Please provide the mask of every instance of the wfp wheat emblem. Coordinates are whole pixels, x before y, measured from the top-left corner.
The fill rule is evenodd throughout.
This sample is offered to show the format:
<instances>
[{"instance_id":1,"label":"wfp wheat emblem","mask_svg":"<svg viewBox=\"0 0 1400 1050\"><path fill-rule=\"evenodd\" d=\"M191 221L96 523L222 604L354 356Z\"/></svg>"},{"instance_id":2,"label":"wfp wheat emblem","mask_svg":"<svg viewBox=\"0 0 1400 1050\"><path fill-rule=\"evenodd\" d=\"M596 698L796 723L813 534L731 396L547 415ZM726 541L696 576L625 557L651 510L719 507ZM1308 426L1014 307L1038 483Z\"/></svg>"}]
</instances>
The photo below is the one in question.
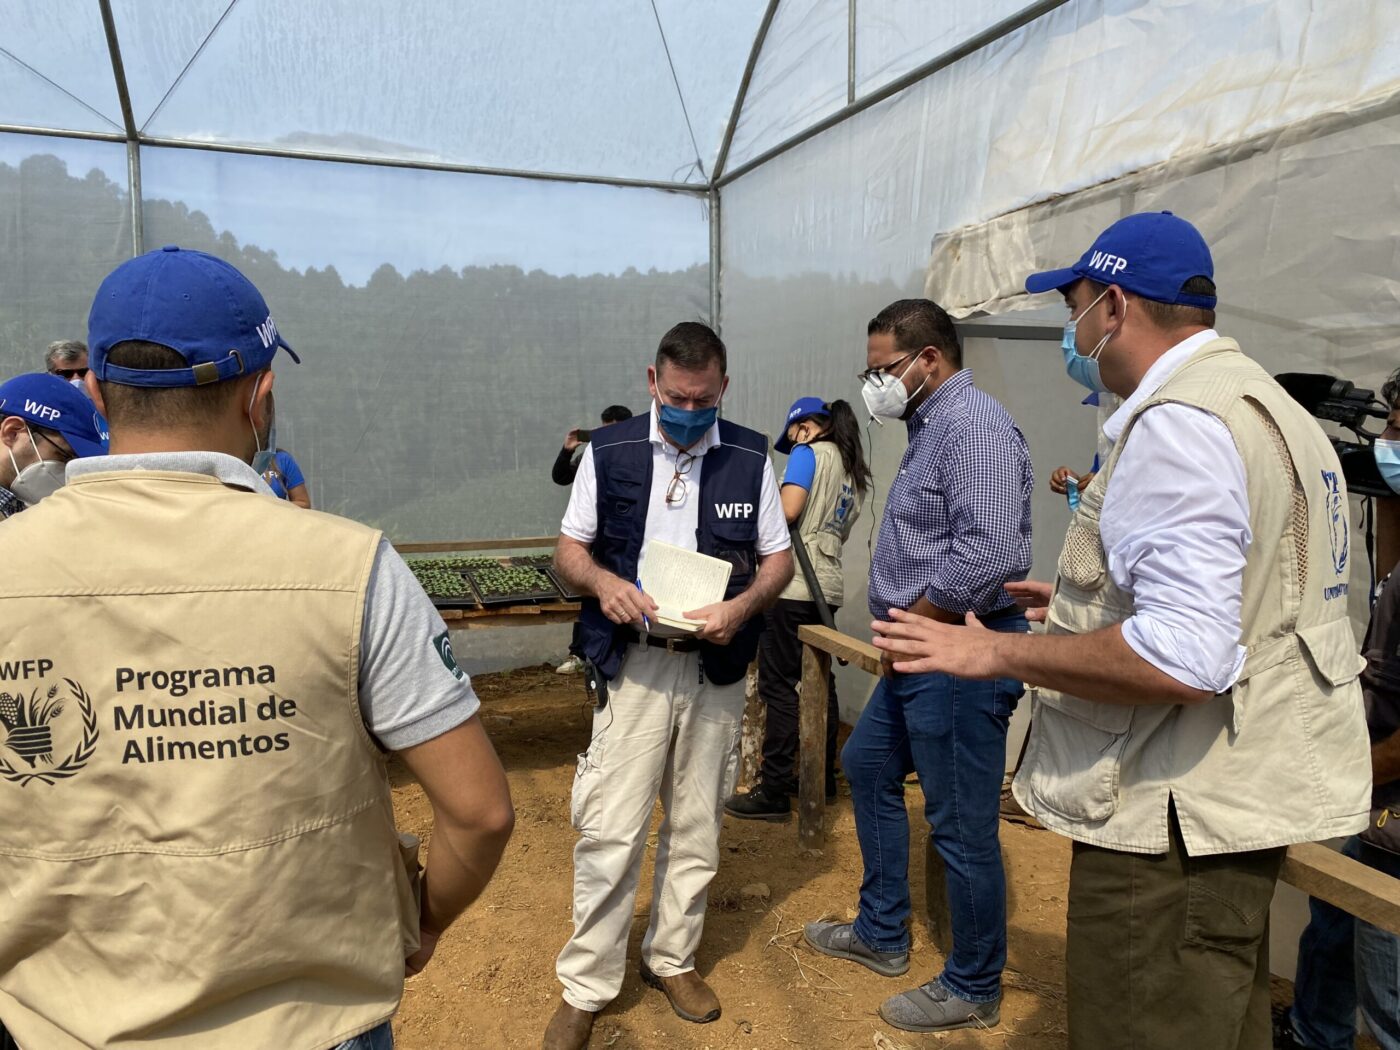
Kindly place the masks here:
<instances>
[{"instance_id":1,"label":"wfp wheat emblem","mask_svg":"<svg viewBox=\"0 0 1400 1050\"><path fill-rule=\"evenodd\" d=\"M0 750L0 776L25 786L34 781L50 784L74 776L85 767L94 752L99 735L94 708L90 698L80 684L65 678L66 692L57 683L47 689L37 688L28 694L0 692L0 726L5 731L4 748ZM62 759L56 760L57 741L77 738L72 750L61 749ZM10 761L10 753L22 764L17 766Z\"/></svg>"}]
</instances>

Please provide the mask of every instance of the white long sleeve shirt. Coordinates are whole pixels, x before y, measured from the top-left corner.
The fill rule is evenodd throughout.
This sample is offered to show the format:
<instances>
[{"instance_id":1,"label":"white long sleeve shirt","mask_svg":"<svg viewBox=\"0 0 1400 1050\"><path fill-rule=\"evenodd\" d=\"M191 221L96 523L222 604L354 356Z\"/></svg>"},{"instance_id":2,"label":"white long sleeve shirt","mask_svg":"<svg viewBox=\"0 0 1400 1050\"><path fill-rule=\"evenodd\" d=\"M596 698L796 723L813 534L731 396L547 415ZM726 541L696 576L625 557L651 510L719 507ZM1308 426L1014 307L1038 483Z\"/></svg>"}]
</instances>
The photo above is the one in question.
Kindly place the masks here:
<instances>
[{"instance_id":1,"label":"white long sleeve shirt","mask_svg":"<svg viewBox=\"0 0 1400 1050\"><path fill-rule=\"evenodd\" d=\"M1105 494L1100 525L1109 571L1116 585L1134 598L1135 614L1121 626L1125 640L1137 654L1163 672L1193 688L1220 693L1234 685L1247 653L1240 641L1243 572L1252 537L1243 461L1224 422L1193 406L1162 403L1145 411L1131 430ZM1152 397L1179 367L1218 334L1211 329L1180 342L1155 362L1136 389L1104 426L1104 436L1115 443L1138 406Z\"/></svg>"}]
</instances>

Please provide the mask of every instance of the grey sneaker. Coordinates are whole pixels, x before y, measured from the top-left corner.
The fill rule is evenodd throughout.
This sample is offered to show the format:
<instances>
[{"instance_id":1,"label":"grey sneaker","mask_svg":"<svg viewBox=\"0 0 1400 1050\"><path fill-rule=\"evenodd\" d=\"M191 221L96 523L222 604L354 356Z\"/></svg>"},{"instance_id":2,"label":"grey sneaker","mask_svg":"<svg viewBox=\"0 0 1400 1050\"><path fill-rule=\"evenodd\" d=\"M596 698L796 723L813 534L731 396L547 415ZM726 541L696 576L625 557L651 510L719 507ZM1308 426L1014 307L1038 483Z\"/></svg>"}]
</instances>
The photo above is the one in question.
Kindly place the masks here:
<instances>
[{"instance_id":1,"label":"grey sneaker","mask_svg":"<svg viewBox=\"0 0 1400 1050\"><path fill-rule=\"evenodd\" d=\"M984 1003L973 1003L959 998L936 979L920 987L890 998L881 1005L879 1012L881 1018L891 1025L904 1031L930 1033L969 1028L991 1028L999 1023L1000 998Z\"/></svg>"},{"instance_id":2,"label":"grey sneaker","mask_svg":"<svg viewBox=\"0 0 1400 1050\"><path fill-rule=\"evenodd\" d=\"M804 931L804 939L808 945L822 954L859 963L884 977L899 977L909 970L909 951L888 952L878 951L866 945L855 933L852 923L814 922L806 924Z\"/></svg>"}]
</instances>

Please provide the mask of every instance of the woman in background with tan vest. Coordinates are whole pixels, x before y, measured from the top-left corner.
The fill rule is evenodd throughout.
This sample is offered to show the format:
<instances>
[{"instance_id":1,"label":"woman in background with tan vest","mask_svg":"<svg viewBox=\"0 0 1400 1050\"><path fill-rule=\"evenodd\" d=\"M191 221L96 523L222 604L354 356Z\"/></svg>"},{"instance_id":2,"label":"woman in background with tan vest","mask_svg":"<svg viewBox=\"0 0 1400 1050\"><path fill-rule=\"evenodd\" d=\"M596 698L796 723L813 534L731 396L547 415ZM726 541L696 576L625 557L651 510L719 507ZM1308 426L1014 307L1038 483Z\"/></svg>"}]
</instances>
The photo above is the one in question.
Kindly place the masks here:
<instances>
[{"instance_id":1,"label":"woman in background with tan vest","mask_svg":"<svg viewBox=\"0 0 1400 1050\"><path fill-rule=\"evenodd\" d=\"M801 537L825 603L835 612L843 602L842 548L862 507L871 476L863 451L858 422L848 402L805 397L795 402L787 415L784 432L775 442L775 450L791 455L780 490L784 513L796 540ZM741 819L786 820L791 811L790 796L797 792L798 710L797 687L801 677L802 646L797 637L800 626L821 623L817 595L813 594L801 570L765 614L765 629L760 641L758 689L768 708L759 783L750 792L730 798L724 810ZM827 747L825 792L828 803L834 800L838 711L834 675L828 689Z\"/></svg>"}]
</instances>

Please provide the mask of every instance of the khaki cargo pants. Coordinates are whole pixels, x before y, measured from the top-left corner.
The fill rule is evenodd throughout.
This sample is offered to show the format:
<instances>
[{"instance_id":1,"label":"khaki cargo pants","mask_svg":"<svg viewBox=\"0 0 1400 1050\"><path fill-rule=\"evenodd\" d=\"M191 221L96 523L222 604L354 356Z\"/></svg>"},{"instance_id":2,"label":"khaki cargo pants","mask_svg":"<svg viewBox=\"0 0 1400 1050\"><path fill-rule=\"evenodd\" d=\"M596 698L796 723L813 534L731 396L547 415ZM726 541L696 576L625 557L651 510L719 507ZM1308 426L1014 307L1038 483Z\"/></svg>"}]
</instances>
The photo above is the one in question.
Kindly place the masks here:
<instances>
[{"instance_id":1,"label":"khaki cargo pants","mask_svg":"<svg viewBox=\"0 0 1400 1050\"><path fill-rule=\"evenodd\" d=\"M657 839L650 919L640 952L651 971L665 977L695 969L695 954L701 940L709 885L717 870L723 802L734 789L745 696L745 681L723 686L701 679L698 653L673 654L658 648L632 646L611 688L607 707L595 713L591 745L579 759L572 795L572 822L579 836L574 852L574 933L558 958L556 970L567 1002L580 1009L598 1012L617 996L624 980L628 942L654 804L659 797L666 813Z\"/></svg>"},{"instance_id":2,"label":"khaki cargo pants","mask_svg":"<svg viewBox=\"0 0 1400 1050\"><path fill-rule=\"evenodd\" d=\"M1174 809L1170 813L1170 848L1165 855L1134 854L1074 843L1068 906L1067 971L1070 1050L1271 1050L1268 932L1269 909L1285 852L1283 848L1201 857L1187 855Z\"/></svg>"}]
</instances>

